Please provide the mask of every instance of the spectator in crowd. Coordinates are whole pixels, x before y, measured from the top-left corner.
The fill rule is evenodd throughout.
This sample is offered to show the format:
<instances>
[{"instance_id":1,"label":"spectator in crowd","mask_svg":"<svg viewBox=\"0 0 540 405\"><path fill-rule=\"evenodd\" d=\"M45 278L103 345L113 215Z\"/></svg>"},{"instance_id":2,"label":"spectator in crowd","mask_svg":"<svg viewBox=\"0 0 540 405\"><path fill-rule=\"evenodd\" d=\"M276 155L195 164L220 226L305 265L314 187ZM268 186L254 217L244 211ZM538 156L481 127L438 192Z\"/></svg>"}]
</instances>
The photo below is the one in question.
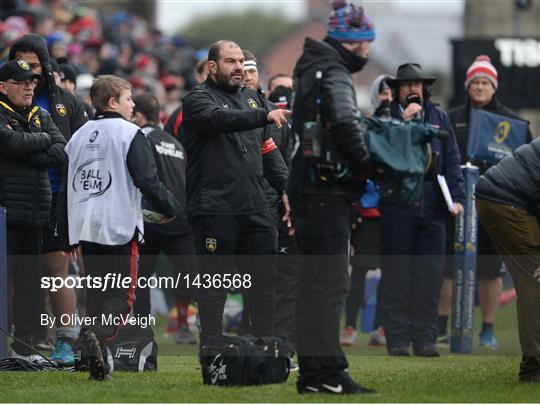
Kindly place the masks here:
<instances>
[{"instance_id":1,"label":"spectator in crowd","mask_svg":"<svg viewBox=\"0 0 540 405\"><path fill-rule=\"evenodd\" d=\"M133 81L134 86L140 81L141 91L153 92L164 109L163 113L169 113L176 108L185 87L191 86L191 72L197 51L177 35L170 36L152 28L144 18L121 12L112 14L100 13L98 9L79 5L75 7L71 2L35 3L29 5L23 1L15 3L13 8L3 7L2 12L4 24L0 24L0 58L4 57L12 44L30 32L40 35L45 39L50 52L55 52L54 57L65 57L77 70L77 75L115 74ZM86 92L80 85L78 91Z\"/></svg>"},{"instance_id":2,"label":"spectator in crowd","mask_svg":"<svg viewBox=\"0 0 540 405\"><path fill-rule=\"evenodd\" d=\"M350 263L352 267L349 293L345 301L345 326L340 338L340 344L346 346L355 346L357 337L356 328L360 308L365 300L364 293L365 286L364 281L368 270L374 270L380 267L380 255L382 248L382 233L380 223L380 211L377 206L379 197L378 188L375 182L370 180L366 192L353 205L353 221L351 229L351 258ZM382 106L388 106L392 100L392 92L386 81L391 76L381 75L376 78L371 87L369 113L376 116L376 112ZM377 288L377 307L374 325L369 345L374 346L386 346L386 341L381 323L380 314L381 310L380 306L382 289L380 281Z\"/></svg>"},{"instance_id":3,"label":"spectator in crowd","mask_svg":"<svg viewBox=\"0 0 540 405\"><path fill-rule=\"evenodd\" d=\"M362 190L361 180L352 178L362 172L370 157L363 139L364 131L359 124L355 93L351 75L361 70L367 62L370 44L375 38L374 24L362 8L344 1L332 1L333 9L328 20L328 33L322 42L307 37L302 54L295 68L295 101L293 107L293 129L299 134L301 145L292 162L288 188L298 244L303 256L303 265L297 309L297 347L300 370L297 386L298 393L310 393L349 394L374 392L353 381L348 372L348 363L339 343L339 320L349 285L348 266L348 250L350 235L351 204ZM328 143L324 145L319 158L315 157L307 138L316 139L318 126L329 129Z\"/></svg>"},{"instance_id":4,"label":"spectator in crowd","mask_svg":"<svg viewBox=\"0 0 540 405\"><path fill-rule=\"evenodd\" d=\"M498 87L498 74L496 68L492 65L489 56L482 55L476 58L472 65L468 69L465 82L465 87L468 93L468 99L465 104L454 109L449 114L459 147L462 165L470 160L468 149L469 136L476 136L470 133L469 124L470 108L476 108L512 118L519 118L512 112L498 101L495 95ZM480 346L495 349L498 345L494 331L495 318L502 290L502 261L498 255L494 246L485 230L484 226L480 223L478 227L477 251L478 298L482 316L482 328L480 334ZM449 344L447 325L452 303L452 266L447 265L445 271L439 311L439 336L438 341L444 344ZM451 253L454 239L454 221L448 221L447 250ZM490 167L486 162L474 160L471 162L480 168L482 174ZM529 129L526 142L533 140ZM451 265L451 259L446 262Z\"/></svg>"},{"instance_id":5,"label":"spectator in crowd","mask_svg":"<svg viewBox=\"0 0 540 405\"><path fill-rule=\"evenodd\" d=\"M486 171L477 182L475 190L477 210L480 222L491 238L498 252L507 265L515 286L517 295L517 310L519 339L523 357L520 364L519 379L523 381L540 383L540 310L540 230L537 219L540 215L540 194L537 181L540 167L540 140L536 139L530 143L519 147L511 157L507 157Z\"/></svg>"},{"instance_id":6,"label":"spectator in crowd","mask_svg":"<svg viewBox=\"0 0 540 405\"><path fill-rule=\"evenodd\" d=\"M35 104L49 113L66 140L70 139L72 134L86 122L88 118L81 104L71 95L56 84L52 66L45 42L39 35L29 33L14 43L9 52L9 60L17 59L26 61L33 71L41 77L35 92ZM44 230L43 239L42 267L44 275L66 279L68 275L68 262L63 252L67 249L67 242L59 237L56 213L56 202L61 180L61 170L57 168L50 168L49 177L52 193L52 205L49 226ZM62 364L74 365L74 358L73 348L77 335L77 325L63 324L56 327L57 339L51 359ZM52 309L57 320L64 314L75 315L76 311L76 299L74 290L65 286L54 293L50 292Z\"/></svg>"},{"instance_id":7,"label":"spectator in crowd","mask_svg":"<svg viewBox=\"0 0 540 405\"><path fill-rule=\"evenodd\" d=\"M49 221L51 205L51 190L47 172L47 168L60 167L67 161L64 149L66 141L48 113L34 103L34 91L39 81L39 75L34 73L27 62L15 59L0 67L0 205L7 208L7 249L10 256L8 267L14 285L13 308L15 331L15 339L12 345L11 357L20 358L30 361L41 360L30 348L40 317L40 256L42 248L42 235Z\"/></svg>"},{"instance_id":8,"label":"spectator in crowd","mask_svg":"<svg viewBox=\"0 0 540 405\"><path fill-rule=\"evenodd\" d=\"M171 191L180 204L180 210L177 214L175 220L165 225L146 223L144 236L145 243L141 247L139 275L148 278L154 273L159 255L162 251L174 268L177 274L194 276L198 273L195 246L191 227L188 222L185 210L186 160L186 154L182 145L174 137L158 127L160 106L156 98L149 94L142 94L134 98L134 121L144 133L151 148L156 162L158 177L167 189ZM192 291L184 282L175 290L178 328L173 335L174 341L179 344L188 343L196 343L195 339L188 327L187 316L189 304L193 297ZM143 316L147 316L151 313L149 288L137 288L134 309L134 313Z\"/></svg>"},{"instance_id":9,"label":"spectator in crowd","mask_svg":"<svg viewBox=\"0 0 540 405\"><path fill-rule=\"evenodd\" d=\"M405 121L413 120L431 125L446 131L450 134L447 140L434 139L431 145L433 158L430 170L425 176L425 183L419 201L407 202L400 201L400 182L389 173L385 173L379 180L381 200L379 205L383 234L383 258L382 262L383 280L383 324L386 336L388 353L393 356L410 356L409 346L412 342L414 355L425 357L438 357L439 353L435 346L437 335L437 314L445 252L445 226L448 209L437 182L437 175L444 176L455 204L451 215L459 215L463 208L464 193L458 146L448 116L430 100L431 86L436 79L425 75L420 65L415 63L407 63L398 67L396 78L385 81L393 89L394 99L391 104L391 113L394 118Z\"/></svg>"},{"instance_id":10,"label":"spectator in crowd","mask_svg":"<svg viewBox=\"0 0 540 405\"><path fill-rule=\"evenodd\" d=\"M239 46L232 41L222 40L212 45L208 54L209 75L206 81L191 92L185 99L182 129L188 154L187 185L187 210L192 224L197 252L199 256L201 277L208 274L217 276L232 272L235 258L244 281L250 278L251 287L247 293L253 331L256 336L272 336L274 332L275 257L277 249L277 236L274 222L265 202L263 176L268 180L271 186L282 194L287 176L286 166L274 142L264 129L270 122L282 127L287 122L284 113L281 109L271 110L266 101L260 94L242 86L244 56ZM226 298L226 289L216 286L199 290L198 297L201 325L201 345L221 343L223 310Z\"/></svg>"},{"instance_id":11,"label":"spectator in crowd","mask_svg":"<svg viewBox=\"0 0 540 405\"><path fill-rule=\"evenodd\" d=\"M105 322L102 315L116 317L129 315L132 308L137 277L136 258L144 230L141 202L143 196L156 211L165 215L160 223L164 224L173 220L179 207L178 202L159 180L154 159L144 133L135 125L130 122L133 106L131 87L125 80L114 76L105 75L95 80L91 90L92 103L96 111L95 119L88 122L75 133L66 147L68 158L68 171L62 194L61 207L67 208L67 230L64 221L62 231L69 235L70 253L80 243L84 256L86 273L90 276L103 278L112 272L123 279L130 276L131 282L127 288L117 286L100 289L87 289L87 317L96 317L94 322L85 330L81 330L81 341L88 354L90 377L96 380L108 379L109 374L108 363L104 362L105 343L118 333L121 323ZM94 176L101 181L89 181L89 176Z\"/></svg>"}]
</instances>

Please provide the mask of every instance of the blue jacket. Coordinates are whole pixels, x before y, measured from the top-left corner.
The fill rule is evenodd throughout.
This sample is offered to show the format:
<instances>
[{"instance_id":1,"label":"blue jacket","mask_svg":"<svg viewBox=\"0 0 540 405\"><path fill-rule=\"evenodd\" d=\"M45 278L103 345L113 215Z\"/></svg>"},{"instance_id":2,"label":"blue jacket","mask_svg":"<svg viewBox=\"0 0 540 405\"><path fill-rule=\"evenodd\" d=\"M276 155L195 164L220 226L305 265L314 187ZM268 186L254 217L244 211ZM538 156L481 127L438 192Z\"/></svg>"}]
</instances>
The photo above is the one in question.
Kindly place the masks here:
<instances>
[{"instance_id":1,"label":"blue jacket","mask_svg":"<svg viewBox=\"0 0 540 405\"><path fill-rule=\"evenodd\" d=\"M431 125L438 129L443 129L449 133L448 139L442 140L435 138L431 144L433 154L437 155L433 162L436 166L435 168L436 174L440 174L445 177L451 194L454 201L464 204L465 200L464 182L460 165L460 156L458 147L454 132L449 118L447 114L436 106L433 102L426 100L423 107L423 122ZM427 178L425 183L424 188L419 206L415 209L407 211L416 216L428 215L432 217L445 218L448 213L448 210L442 193L436 179L431 179ZM393 101L391 105L392 116L398 119L402 119L401 110L397 101Z\"/></svg>"}]
</instances>

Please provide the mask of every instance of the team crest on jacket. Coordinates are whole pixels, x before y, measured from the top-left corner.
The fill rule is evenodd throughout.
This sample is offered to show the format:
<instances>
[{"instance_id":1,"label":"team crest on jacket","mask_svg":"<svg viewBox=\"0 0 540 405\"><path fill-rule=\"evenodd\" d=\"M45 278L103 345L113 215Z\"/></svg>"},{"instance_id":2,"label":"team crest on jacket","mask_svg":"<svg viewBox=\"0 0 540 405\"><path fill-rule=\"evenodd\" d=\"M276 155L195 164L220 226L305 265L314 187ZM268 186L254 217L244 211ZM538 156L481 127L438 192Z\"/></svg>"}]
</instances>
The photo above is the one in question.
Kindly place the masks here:
<instances>
[{"instance_id":1,"label":"team crest on jacket","mask_svg":"<svg viewBox=\"0 0 540 405\"><path fill-rule=\"evenodd\" d=\"M33 123L36 127L41 128L41 123L40 118L36 116L33 120Z\"/></svg>"},{"instance_id":2,"label":"team crest on jacket","mask_svg":"<svg viewBox=\"0 0 540 405\"><path fill-rule=\"evenodd\" d=\"M211 253L215 252L215 251L217 248L217 243L216 239L212 238L206 238L206 249Z\"/></svg>"},{"instance_id":3,"label":"team crest on jacket","mask_svg":"<svg viewBox=\"0 0 540 405\"><path fill-rule=\"evenodd\" d=\"M56 109L59 115L63 117L64 116L68 113L67 112L65 105L64 107L64 104L56 104Z\"/></svg>"},{"instance_id":4,"label":"team crest on jacket","mask_svg":"<svg viewBox=\"0 0 540 405\"><path fill-rule=\"evenodd\" d=\"M249 105L252 109L257 109L258 107L257 103L256 102L253 98L250 98L247 100Z\"/></svg>"}]
</instances>

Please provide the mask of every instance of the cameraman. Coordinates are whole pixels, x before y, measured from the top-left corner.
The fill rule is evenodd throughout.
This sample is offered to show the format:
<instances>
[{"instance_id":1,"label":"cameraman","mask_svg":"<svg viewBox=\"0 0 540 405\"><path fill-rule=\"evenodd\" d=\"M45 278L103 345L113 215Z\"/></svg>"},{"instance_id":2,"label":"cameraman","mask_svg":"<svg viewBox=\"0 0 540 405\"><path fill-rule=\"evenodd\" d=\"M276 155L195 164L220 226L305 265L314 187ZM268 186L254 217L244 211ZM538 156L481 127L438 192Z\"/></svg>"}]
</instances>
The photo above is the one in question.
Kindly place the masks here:
<instances>
[{"instance_id":1,"label":"cameraman","mask_svg":"<svg viewBox=\"0 0 540 405\"><path fill-rule=\"evenodd\" d=\"M393 356L410 356L409 347L412 342L414 355L425 357L438 357L439 353L435 347L437 335L437 310L441 286L445 249L445 222L449 212L436 178L437 173L444 176L455 204L452 214L456 217L462 211L464 198L463 180L461 172L459 151L448 115L429 100L431 86L436 79L425 76L419 64L407 63L398 68L396 78L386 82L394 91L394 100L390 105L393 118L405 121L414 120L450 133L447 140L434 139L431 145L432 149L431 169L426 175L422 193L418 201L406 203L399 200L400 190L399 178L386 173L379 181L381 196L380 206L383 231L383 324L386 336L388 353Z\"/></svg>"},{"instance_id":2,"label":"cameraman","mask_svg":"<svg viewBox=\"0 0 540 405\"><path fill-rule=\"evenodd\" d=\"M374 25L362 8L343 2L333 2L334 8L328 19L328 36L321 42L306 37L303 53L295 68L295 102L293 106L293 128L300 136L301 145L293 159L288 187L299 248L304 255L297 311L297 346L300 370L297 386L298 393L312 393L349 394L374 392L356 383L347 372L348 364L339 344L339 320L349 283L348 262L351 204L362 190L361 183L352 176L368 162L369 156L363 137L364 132L357 119L356 98L351 75L361 70L367 62L370 43L375 39Z\"/></svg>"}]
</instances>

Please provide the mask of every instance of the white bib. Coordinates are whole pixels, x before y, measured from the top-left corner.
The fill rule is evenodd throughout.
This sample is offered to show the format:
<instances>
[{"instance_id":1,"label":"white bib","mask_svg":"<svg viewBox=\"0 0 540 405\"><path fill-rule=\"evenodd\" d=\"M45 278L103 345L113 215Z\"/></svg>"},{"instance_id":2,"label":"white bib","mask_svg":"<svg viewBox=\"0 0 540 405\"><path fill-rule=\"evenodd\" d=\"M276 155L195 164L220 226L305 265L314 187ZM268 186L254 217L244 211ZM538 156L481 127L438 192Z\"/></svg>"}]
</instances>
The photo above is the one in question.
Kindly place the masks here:
<instances>
[{"instance_id":1,"label":"white bib","mask_svg":"<svg viewBox=\"0 0 540 405\"><path fill-rule=\"evenodd\" d=\"M75 244L84 241L108 245L122 245L128 243L133 237L137 227L143 233L143 221L141 205L141 192L135 187L126 163L128 151L132 141L140 128L120 118L106 118L87 122L76 132L68 143L65 150L69 158L67 185L67 199L69 234L69 244Z\"/></svg>"}]
</instances>

